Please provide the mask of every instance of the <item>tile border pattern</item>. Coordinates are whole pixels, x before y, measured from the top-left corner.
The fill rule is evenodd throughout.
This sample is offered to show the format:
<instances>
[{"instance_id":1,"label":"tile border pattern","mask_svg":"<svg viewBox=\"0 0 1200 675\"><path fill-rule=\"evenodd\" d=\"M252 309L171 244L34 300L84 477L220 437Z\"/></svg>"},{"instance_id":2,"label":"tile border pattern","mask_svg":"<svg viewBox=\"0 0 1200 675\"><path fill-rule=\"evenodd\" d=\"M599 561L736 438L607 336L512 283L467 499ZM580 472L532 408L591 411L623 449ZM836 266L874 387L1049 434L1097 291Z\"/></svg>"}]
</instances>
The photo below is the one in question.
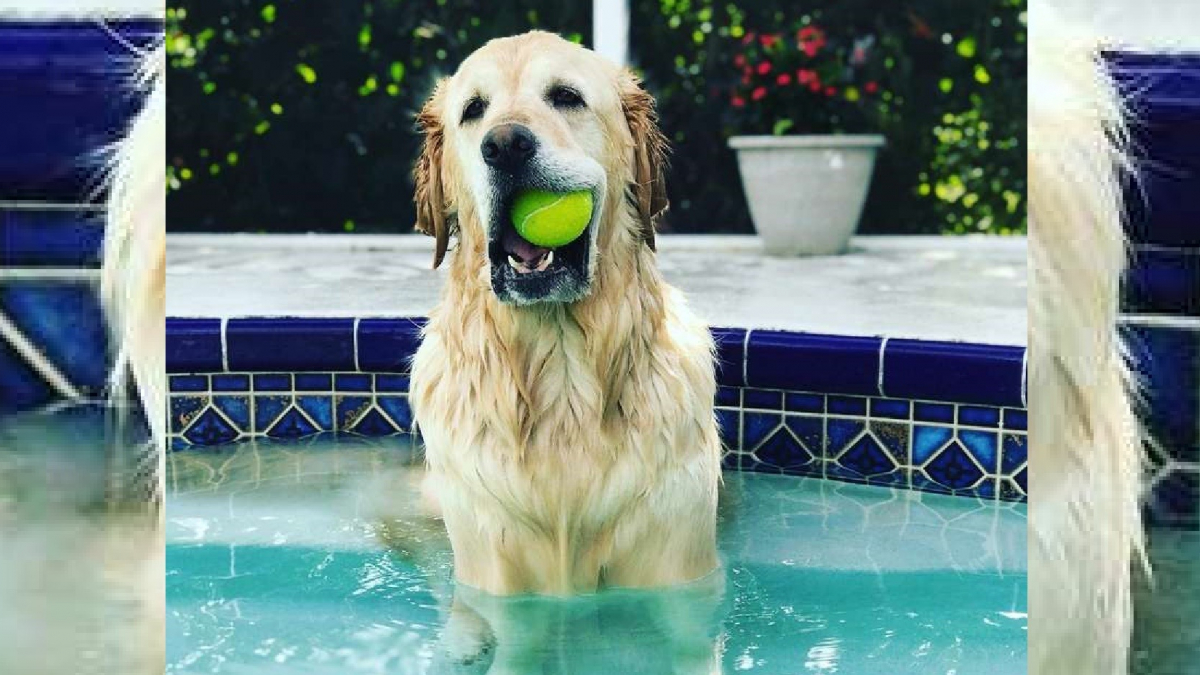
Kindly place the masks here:
<instances>
[{"instance_id":1,"label":"tile border pattern","mask_svg":"<svg viewBox=\"0 0 1200 675\"><path fill-rule=\"evenodd\" d=\"M719 354L716 412L726 450L725 467L731 469L802 475L988 499L1025 500L1027 457L1024 348L866 337L835 336L734 328L713 328ZM167 324L167 361L170 374L170 433L174 449L222 445L252 438L296 439L328 432L378 436L415 433L408 401L408 361L419 343L422 318L268 318L196 319L174 318Z\"/></svg>"}]
</instances>

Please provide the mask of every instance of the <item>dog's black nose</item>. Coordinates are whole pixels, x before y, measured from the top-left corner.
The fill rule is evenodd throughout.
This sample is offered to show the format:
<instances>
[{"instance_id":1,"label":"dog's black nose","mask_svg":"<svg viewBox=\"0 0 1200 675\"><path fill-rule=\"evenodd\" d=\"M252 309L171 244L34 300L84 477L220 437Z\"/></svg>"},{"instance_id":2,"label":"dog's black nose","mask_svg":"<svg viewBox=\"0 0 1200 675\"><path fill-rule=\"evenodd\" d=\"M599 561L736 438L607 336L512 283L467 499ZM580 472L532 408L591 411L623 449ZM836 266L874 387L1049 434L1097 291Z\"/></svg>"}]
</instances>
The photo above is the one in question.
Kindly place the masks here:
<instances>
[{"instance_id":1,"label":"dog's black nose","mask_svg":"<svg viewBox=\"0 0 1200 675\"><path fill-rule=\"evenodd\" d=\"M537 151L537 139L527 127L517 124L504 124L492 128L485 136L481 146L481 153L486 163L496 169L513 172L523 167Z\"/></svg>"}]
</instances>

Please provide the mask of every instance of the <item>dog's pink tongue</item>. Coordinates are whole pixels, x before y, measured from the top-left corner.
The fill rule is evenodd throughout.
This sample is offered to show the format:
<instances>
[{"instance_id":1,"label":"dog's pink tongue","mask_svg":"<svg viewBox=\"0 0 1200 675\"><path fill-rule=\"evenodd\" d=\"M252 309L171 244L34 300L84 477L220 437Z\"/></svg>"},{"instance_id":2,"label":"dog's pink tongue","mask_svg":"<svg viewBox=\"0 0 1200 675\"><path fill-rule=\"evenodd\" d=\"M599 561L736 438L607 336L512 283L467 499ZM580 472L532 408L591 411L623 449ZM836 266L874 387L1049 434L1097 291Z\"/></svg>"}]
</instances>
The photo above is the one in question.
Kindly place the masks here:
<instances>
[{"instance_id":1,"label":"dog's pink tongue","mask_svg":"<svg viewBox=\"0 0 1200 675\"><path fill-rule=\"evenodd\" d=\"M514 230L508 229L504 234L502 244L505 252L512 255L519 260L526 263L533 263L539 261L549 252L547 248L536 246L523 238Z\"/></svg>"}]
</instances>

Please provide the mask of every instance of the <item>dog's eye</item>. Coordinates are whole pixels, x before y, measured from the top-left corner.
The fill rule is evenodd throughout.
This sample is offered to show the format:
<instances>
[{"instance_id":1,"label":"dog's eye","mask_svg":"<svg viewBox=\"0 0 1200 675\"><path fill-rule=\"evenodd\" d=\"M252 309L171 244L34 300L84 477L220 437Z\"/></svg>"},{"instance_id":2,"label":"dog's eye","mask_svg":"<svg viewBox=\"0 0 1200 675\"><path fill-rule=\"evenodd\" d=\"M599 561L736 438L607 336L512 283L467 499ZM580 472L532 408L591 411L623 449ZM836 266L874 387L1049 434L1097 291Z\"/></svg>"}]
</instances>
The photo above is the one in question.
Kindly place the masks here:
<instances>
[{"instance_id":1,"label":"dog's eye","mask_svg":"<svg viewBox=\"0 0 1200 675\"><path fill-rule=\"evenodd\" d=\"M585 106L585 102L581 95L575 90L567 86L559 85L551 88L548 94L548 98L551 104L557 108L577 108Z\"/></svg>"},{"instance_id":2,"label":"dog's eye","mask_svg":"<svg viewBox=\"0 0 1200 675\"><path fill-rule=\"evenodd\" d=\"M481 118L486 110L487 105L485 101L478 97L473 97L467 104L463 111L460 123L464 123Z\"/></svg>"}]
</instances>

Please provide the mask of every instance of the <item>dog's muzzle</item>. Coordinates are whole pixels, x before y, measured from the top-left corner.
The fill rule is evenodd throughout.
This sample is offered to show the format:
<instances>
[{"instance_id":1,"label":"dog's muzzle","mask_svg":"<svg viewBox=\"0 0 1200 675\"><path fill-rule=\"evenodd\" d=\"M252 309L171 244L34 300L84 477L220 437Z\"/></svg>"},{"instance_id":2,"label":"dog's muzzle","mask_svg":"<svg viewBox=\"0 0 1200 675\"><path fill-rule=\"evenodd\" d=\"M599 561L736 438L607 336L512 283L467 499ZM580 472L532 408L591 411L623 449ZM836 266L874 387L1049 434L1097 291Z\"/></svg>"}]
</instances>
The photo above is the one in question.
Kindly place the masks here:
<instances>
[{"instance_id":1,"label":"dog's muzzle","mask_svg":"<svg viewBox=\"0 0 1200 675\"><path fill-rule=\"evenodd\" d=\"M492 289L502 302L524 305L546 302L572 302L582 299L590 292L592 252L595 244L596 224L603 207L604 175L598 164L587 158L569 160L558 158L543 150L537 138L527 127L517 124L504 124L494 128L485 135L480 150L488 169L491 196L488 229L488 252ZM554 192L591 191L594 200L591 218L583 234L569 244L555 248L542 247L529 242L518 233L511 219L513 203L518 193L530 189L540 189Z\"/></svg>"}]
</instances>

